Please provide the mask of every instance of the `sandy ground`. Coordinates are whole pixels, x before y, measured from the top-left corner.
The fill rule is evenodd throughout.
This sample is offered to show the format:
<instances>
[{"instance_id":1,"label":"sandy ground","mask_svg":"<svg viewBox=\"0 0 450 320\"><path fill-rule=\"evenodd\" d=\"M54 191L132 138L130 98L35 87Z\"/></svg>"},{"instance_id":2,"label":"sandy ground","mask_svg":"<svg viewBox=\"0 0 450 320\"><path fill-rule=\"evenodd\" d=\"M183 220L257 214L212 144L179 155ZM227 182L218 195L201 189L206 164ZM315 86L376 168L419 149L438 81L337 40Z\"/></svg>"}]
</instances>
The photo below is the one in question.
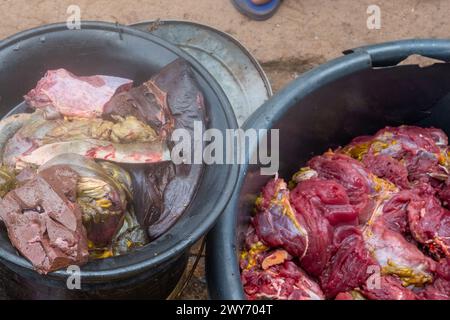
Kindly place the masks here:
<instances>
[{"instance_id":1,"label":"sandy ground","mask_svg":"<svg viewBox=\"0 0 450 320\"><path fill-rule=\"evenodd\" d=\"M80 7L82 20L102 20L126 24L155 19L182 19L208 24L231 34L241 41L255 56L262 64L269 76L275 92L299 74L315 66L340 55L343 50L374 43L407 38L434 37L448 38L450 34L450 25L448 18L450 11L450 0L296 0L285 0L278 14L268 21L262 22L252 21L238 13L227 0L41 0L0 0L0 39L20 31L40 25L55 22L66 21L68 5L74 4ZM182 298L207 298L204 273L204 261L203 257L200 265ZM368 18L367 7L373 4L378 5L381 10L381 30L369 30L366 23Z\"/></svg>"},{"instance_id":2,"label":"sandy ground","mask_svg":"<svg viewBox=\"0 0 450 320\"><path fill-rule=\"evenodd\" d=\"M450 0L285 0L278 14L268 21L262 22L252 21L238 13L228 0L43 0L0 0L0 38L43 24L64 21L68 18L67 9L69 5L74 4L80 7L82 20L102 20L126 24L155 19L179 19L195 21L211 25L231 34L240 40L256 57L263 65L273 81L274 90L278 89L297 75L323 62L340 55L343 50L368 44L393 40L420 37L450 37L450 24L447 19L450 8ZM377 4L381 11L381 30L371 30L367 29L368 5Z\"/></svg>"},{"instance_id":3,"label":"sandy ground","mask_svg":"<svg viewBox=\"0 0 450 320\"><path fill-rule=\"evenodd\" d=\"M262 23L251 21L234 10L229 0L63 0L59 1L49 0L0 0L0 37L4 37L25 29L50 22L65 21L67 17L66 10L71 3L80 6L83 19L115 21L126 24L151 19L185 19L208 24L230 33L242 41L261 62L266 63L284 60L296 65L321 62L336 56L345 49L370 43L413 37L448 37L450 33L450 25L447 20L450 9L450 0L399 0L393 1L377 0L285 0L278 14L270 20ZM380 7L382 15L381 30L368 30L366 25L368 5L376 4Z\"/></svg>"}]
</instances>

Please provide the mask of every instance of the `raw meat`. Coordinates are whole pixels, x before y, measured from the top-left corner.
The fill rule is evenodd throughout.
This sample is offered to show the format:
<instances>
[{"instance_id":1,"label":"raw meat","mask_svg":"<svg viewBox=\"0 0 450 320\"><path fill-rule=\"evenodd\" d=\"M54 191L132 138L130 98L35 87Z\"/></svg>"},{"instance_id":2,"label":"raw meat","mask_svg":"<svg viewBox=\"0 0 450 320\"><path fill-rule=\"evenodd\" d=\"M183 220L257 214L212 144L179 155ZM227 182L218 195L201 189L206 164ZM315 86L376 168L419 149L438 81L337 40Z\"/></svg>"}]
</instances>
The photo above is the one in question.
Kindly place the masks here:
<instances>
[{"instance_id":1,"label":"raw meat","mask_svg":"<svg viewBox=\"0 0 450 320\"><path fill-rule=\"evenodd\" d=\"M1 202L0 209L0 216L7 228L8 234L12 243L33 265L37 271L44 274L71 265L82 265L88 261L88 248L86 231L82 223L82 215L80 209L73 201L76 194L76 185L79 175L68 167L58 167L29 181L22 186L7 194Z\"/></svg>"},{"instance_id":2,"label":"raw meat","mask_svg":"<svg viewBox=\"0 0 450 320\"><path fill-rule=\"evenodd\" d=\"M450 300L450 258L441 259L437 267L436 274L436 279L433 283L428 285L422 290L418 290L418 295L421 299L444 300Z\"/></svg>"},{"instance_id":3,"label":"raw meat","mask_svg":"<svg viewBox=\"0 0 450 320\"><path fill-rule=\"evenodd\" d=\"M9 167L19 169L31 165L39 166L56 156L68 153L75 153L89 158L107 160L122 163L150 163L164 161L168 161L170 157L169 151L165 142L157 139L155 131L149 126L131 116L124 118L117 118L116 122L107 121L102 119L73 119L69 121L62 119L46 120L41 112L37 111L29 117L29 121L22 126L7 142L4 150L3 163Z\"/></svg>"},{"instance_id":4,"label":"raw meat","mask_svg":"<svg viewBox=\"0 0 450 320\"><path fill-rule=\"evenodd\" d=\"M52 118L60 116L95 118L101 116L104 112L104 107L116 93L123 91L129 90L133 84L132 80L116 77L98 75L86 77L78 77L64 69L49 70L44 77L39 81L36 87L25 96L26 101L32 108L44 110L47 118Z\"/></svg>"},{"instance_id":5,"label":"raw meat","mask_svg":"<svg viewBox=\"0 0 450 320\"><path fill-rule=\"evenodd\" d=\"M343 187L333 181L325 181L317 179L312 179L299 183L291 193L291 201L307 231L308 237L308 247L305 255L301 259L301 266L310 274L317 277L322 273L330 258L333 248L333 237L334 225L345 223L354 224L357 218L357 213L351 205Z\"/></svg>"},{"instance_id":6,"label":"raw meat","mask_svg":"<svg viewBox=\"0 0 450 320\"><path fill-rule=\"evenodd\" d=\"M298 215L289 202L289 193L286 183L280 179L274 179L264 188L261 196L258 202L257 208L258 212L253 221L254 226L259 237L266 244L273 247L282 247L295 257L303 258L308 250L308 233L303 222L299 219Z\"/></svg>"},{"instance_id":7,"label":"raw meat","mask_svg":"<svg viewBox=\"0 0 450 320\"><path fill-rule=\"evenodd\" d=\"M402 126L395 128L384 128L374 135L355 138L349 145L314 157L294 175L288 189L282 179L276 178L266 185L256 203L256 210L246 238L246 253L240 258L244 288L249 298L264 298L291 299L295 297L282 285L289 277L280 272L282 263L291 263L301 268L319 285L326 299L355 300L362 299L381 300L450 299L450 157L447 136L439 129ZM274 294L274 287L285 292L280 295ZM300 232L296 225L306 232Z\"/></svg>"},{"instance_id":8,"label":"raw meat","mask_svg":"<svg viewBox=\"0 0 450 320\"><path fill-rule=\"evenodd\" d=\"M408 206L408 218L410 231L416 241L424 245L431 254L437 257L450 257L450 211L442 207L438 199L431 195L425 195L421 197L417 196Z\"/></svg>"},{"instance_id":9,"label":"raw meat","mask_svg":"<svg viewBox=\"0 0 450 320\"><path fill-rule=\"evenodd\" d=\"M151 239L156 239L170 228L182 214L194 196L198 186L203 170L203 164L184 164L176 165L171 162L152 164L141 170L133 171L133 177L136 195L136 211L139 223L148 227L148 233ZM167 99L168 111L164 103L160 104L161 112L151 113L145 118L151 123L157 125L157 131L161 137L175 129L186 129L194 139L194 123L200 124L205 131L207 120L204 97L195 78L193 70L187 62L181 59L177 59L163 69L151 79L154 92L162 92ZM144 188L138 186L143 183L149 186ZM138 107L139 110L146 110L148 107ZM174 119L168 117L169 111ZM192 140L190 145L194 146L194 141Z\"/></svg>"},{"instance_id":10,"label":"raw meat","mask_svg":"<svg viewBox=\"0 0 450 320\"><path fill-rule=\"evenodd\" d=\"M433 272L435 269L434 261L424 255L414 244L409 242L399 233L390 230L376 223L372 226L368 226L364 232L364 238L367 249L373 254L374 258L381 267L383 274L395 275L400 278L405 286L413 285L420 286L433 281Z\"/></svg>"},{"instance_id":11,"label":"raw meat","mask_svg":"<svg viewBox=\"0 0 450 320\"><path fill-rule=\"evenodd\" d=\"M324 296L319 286L303 271L292 261L287 261L282 264L270 267L268 270L247 270L242 273L242 280L247 298L251 300L260 299L276 299L299 300L323 300Z\"/></svg>"},{"instance_id":12,"label":"raw meat","mask_svg":"<svg viewBox=\"0 0 450 320\"><path fill-rule=\"evenodd\" d=\"M381 276L378 288L374 287L368 287L366 283L363 287L362 293L367 299L374 300L416 300L417 298L416 294L411 290L403 286L400 280L393 276Z\"/></svg>"},{"instance_id":13,"label":"raw meat","mask_svg":"<svg viewBox=\"0 0 450 320\"><path fill-rule=\"evenodd\" d=\"M203 164L187 164L176 165L171 162L170 152L174 145L170 138L173 129L186 129L194 140L194 128L201 127L204 131L207 121L204 98L196 80L197 76L186 61L179 59L168 65L148 81L136 88L131 88L132 80L106 76L78 77L63 69L49 71L25 97L28 106L35 109L34 113L15 115L0 121L0 196L16 192L40 179L49 179L48 173L61 167L67 168L78 174L75 193L66 193L60 190L82 215L82 220L89 243L89 253L92 258L105 258L126 253L157 238L171 227L188 206L198 186L203 169ZM33 262L41 272L53 271L63 266L66 260L43 262L51 258L37 257ZM277 253L263 265L267 268L278 263ZM61 179L56 187L64 189L65 185ZM13 244L21 239L12 239Z\"/></svg>"},{"instance_id":14,"label":"raw meat","mask_svg":"<svg viewBox=\"0 0 450 320\"><path fill-rule=\"evenodd\" d=\"M321 287L327 297L335 297L338 293L357 288L364 284L369 276L368 268L377 264L373 260L369 252L365 246L363 237L361 233L356 227L350 226L343 226L335 231L333 246L337 249L333 252L332 257L327 266L320 276L320 281Z\"/></svg>"}]
</instances>

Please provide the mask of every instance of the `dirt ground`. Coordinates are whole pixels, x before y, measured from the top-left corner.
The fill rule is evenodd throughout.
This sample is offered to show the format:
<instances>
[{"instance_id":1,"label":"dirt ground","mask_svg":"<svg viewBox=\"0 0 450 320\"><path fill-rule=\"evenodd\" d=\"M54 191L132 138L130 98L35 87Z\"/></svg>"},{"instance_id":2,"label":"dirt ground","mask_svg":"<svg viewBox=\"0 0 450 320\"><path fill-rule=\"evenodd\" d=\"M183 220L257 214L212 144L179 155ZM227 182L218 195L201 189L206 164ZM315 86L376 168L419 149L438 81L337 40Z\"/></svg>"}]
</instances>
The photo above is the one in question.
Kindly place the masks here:
<instances>
[{"instance_id":1,"label":"dirt ground","mask_svg":"<svg viewBox=\"0 0 450 320\"><path fill-rule=\"evenodd\" d=\"M392 40L419 37L450 37L450 24L447 19L450 9L450 0L285 0L278 14L268 21L262 22L252 21L238 13L228 0L34 0L0 0L0 38L46 23L66 21L68 5L77 4L81 10L81 18L85 20L103 20L126 24L155 19L178 19L195 21L213 26L231 34L241 41L257 58L270 75L275 91L298 74L318 64L340 55L343 50L368 44ZM367 29L368 5L378 5L381 11L381 28L376 31Z\"/></svg>"},{"instance_id":2,"label":"dirt ground","mask_svg":"<svg viewBox=\"0 0 450 320\"><path fill-rule=\"evenodd\" d=\"M101 20L128 24L147 20L162 19L190 20L210 25L232 34L244 44L262 64L269 76L275 92L298 75L326 61L339 56L343 50L369 44L400 39L427 37L450 38L450 24L448 18L450 11L450 0L285 0L276 16L265 22L252 21L238 13L228 0L41 0L0 0L0 39L20 31L40 25L55 22L66 21L68 5L74 4L80 7L82 20ZM204 258L182 298L207 298L204 274ZM371 30L367 27L368 5L378 5L381 11L381 29Z\"/></svg>"}]
</instances>

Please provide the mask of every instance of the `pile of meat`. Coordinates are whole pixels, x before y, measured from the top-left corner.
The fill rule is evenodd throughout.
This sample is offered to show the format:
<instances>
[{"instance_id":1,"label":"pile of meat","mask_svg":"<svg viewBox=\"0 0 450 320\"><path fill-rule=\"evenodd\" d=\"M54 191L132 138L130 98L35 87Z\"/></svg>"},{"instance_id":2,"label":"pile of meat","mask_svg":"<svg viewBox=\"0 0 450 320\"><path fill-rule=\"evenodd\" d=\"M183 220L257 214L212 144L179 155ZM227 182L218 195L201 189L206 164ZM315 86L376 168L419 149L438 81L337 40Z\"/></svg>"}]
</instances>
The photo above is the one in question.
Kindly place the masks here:
<instances>
[{"instance_id":1,"label":"pile of meat","mask_svg":"<svg viewBox=\"0 0 450 320\"><path fill-rule=\"evenodd\" d=\"M184 60L176 60L142 85L134 87L132 80L108 76L79 77L63 69L49 71L25 97L29 112L13 115L0 121L0 220L5 226L12 244L41 273L47 273L73 264L82 265L90 259L105 258L124 254L135 248L141 247L164 233L184 211L194 194L201 175L202 165L175 165L170 161L171 133L176 127L192 131L194 121L205 121L205 109L202 95L189 65Z\"/></svg>"},{"instance_id":2,"label":"pile of meat","mask_svg":"<svg viewBox=\"0 0 450 320\"><path fill-rule=\"evenodd\" d=\"M371 136L358 137L345 147L312 158L305 167L295 174L289 185L277 176L266 185L257 199L255 212L247 233L240 263L242 284L248 299L409 299L450 299L450 157L447 137L441 130L407 126L393 128L388 127Z\"/></svg>"}]
</instances>

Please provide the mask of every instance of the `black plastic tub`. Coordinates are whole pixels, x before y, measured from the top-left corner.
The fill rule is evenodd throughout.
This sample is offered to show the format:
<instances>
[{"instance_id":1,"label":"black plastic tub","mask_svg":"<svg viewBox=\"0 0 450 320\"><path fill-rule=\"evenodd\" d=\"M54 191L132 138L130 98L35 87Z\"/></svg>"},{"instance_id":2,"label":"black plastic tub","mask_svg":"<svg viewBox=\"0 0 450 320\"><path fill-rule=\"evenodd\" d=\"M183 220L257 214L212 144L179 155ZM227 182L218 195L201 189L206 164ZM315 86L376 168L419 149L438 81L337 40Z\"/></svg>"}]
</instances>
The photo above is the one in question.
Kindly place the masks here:
<instances>
[{"instance_id":1,"label":"black plastic tub","mask_svg":"<svg viewBox=\"0 0 450 320\"><path fill-rule=\"evenodd\" d=\"M65 24L50 25L23 32L0 42L0 116L4 115L23 100L22 96L50 69L65 68L78 75L104 74L132 78L137 85L149 79L163 67L178 58L183 58L191 64L197 81L204 95L208 118L208 126L223 130L237 127L236 119L226 96L209 73L188 55L167 42L145 32L114 24L95 22L83 22L80 30L69 30ZM0 230L0 283L9 298L53 299L132 298L145 298L164 299L169 295L178 282L186 266L189 248L211 228L228 201L238 177L238 167L229 165L206 165L196 195L182 216L168 232L147 246L124 256L91 262L81 268L81 290L68 290L66 284L69 274L65 271L59 271L43 276L34 271L28 261L18 255L10 243L5 230Z\"/></svg>"},{"instance_id":2,"label":"black plastic tub","mask_svg":"<svg viewBox=\"0 0 450 320\"><path fill-rule=\"evenodd\" d=\"M371 134L388 125L413 124L438 127L450 134L450 60L450 40L406 40L365 47L353 50L345 51L346 55L323 65L301 76L275 96L252 115L243 128L271 128L280 130L280 176L288 179L314 155L322 153L327 150L347 143L356 136ZM243 166L233 198L215 227L208 236L207 249L207 278L210 297L214 299L245 299L240 279L238 259L244 233L247 227L256 196L271 177L260 175L259 165ZM418 65L396 65L412 54L416 54L444 61L421 69ZM249 148L254 153L256 144Z\"/></svg>"}]
</instances>

